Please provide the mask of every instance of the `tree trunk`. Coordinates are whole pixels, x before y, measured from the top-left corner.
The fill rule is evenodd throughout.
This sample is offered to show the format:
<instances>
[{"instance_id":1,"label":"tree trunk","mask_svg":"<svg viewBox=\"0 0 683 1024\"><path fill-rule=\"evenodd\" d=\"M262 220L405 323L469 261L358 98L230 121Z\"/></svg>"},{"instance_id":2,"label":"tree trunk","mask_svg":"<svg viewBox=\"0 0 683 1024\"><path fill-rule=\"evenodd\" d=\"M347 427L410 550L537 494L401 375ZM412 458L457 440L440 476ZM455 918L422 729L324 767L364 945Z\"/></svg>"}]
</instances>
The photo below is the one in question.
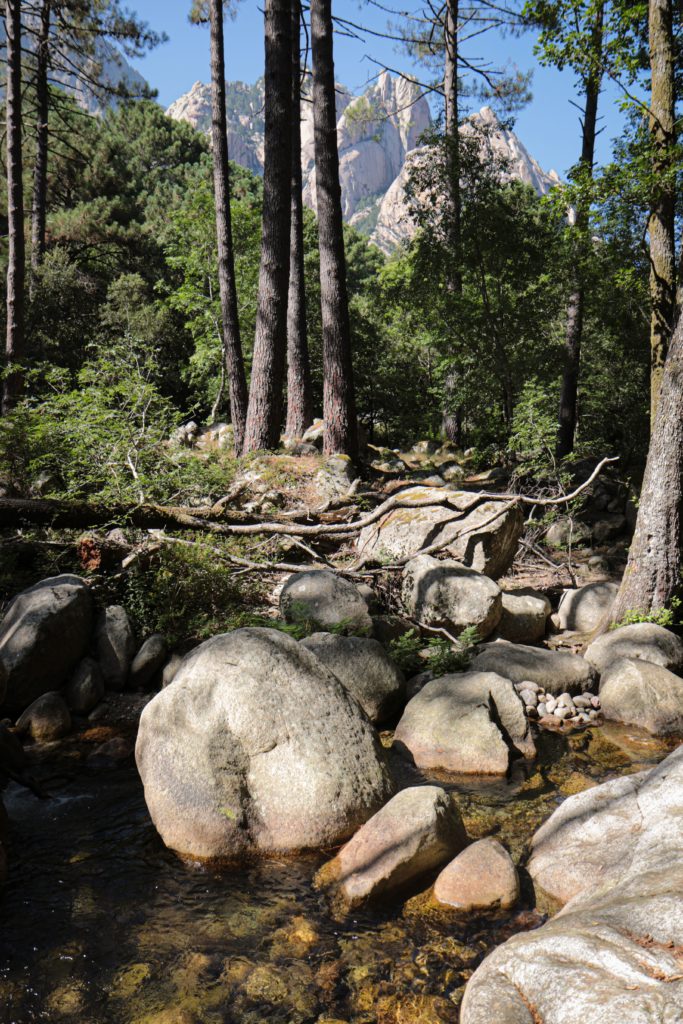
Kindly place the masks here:
<instances>
[{"instance_id":1,"label":"tree trunk","mask_svg":"<svg viewBox=\"0 0 683 1024\"><path fill-rule=\"evenodd\" d=\"M459 104L457 67L458 53L458 25L459 9L458 0L447 0L444 33L444 91L446 148L448 179L448 193L447 226L453 261L446 277L446 288L451 295L461 296L463 287L461 264L462 226L461 228L462 207L460 187L460 159ZM444 402L442 414L442 432L445 439L460 446L462 442L461 430L462 414L457 405L457 390L458 376L454 369L449 369L444 382Z\"/></svg>"},{"instance_id":2,"label":"tree trunk","mask_svg":"<svg viewBox=\"0 0 683 1024\"><path fill-rule=\"evenodd\" d=\"M36 71L35 80L36 102L36 151L34 165L31 225L31 295L35 290L37 275L43 262L46 246L46 219L47 195L49 95L48 75L49 57L49 41L52 0L43 0L41 11L39 32L36 49Z\"/></svg>"},{"instance_id":3,"label":"tree trunk","mask_svg":"<svg viewBox=\"0 0 683 1024\"><path fill-rule=\"evenodd\" d=\"M676 190L674 177L675 105L673 16L671 0L649 0L649 37L651 80L651 93L649 126L653 150L652 165L652 178L655 183L648 226L650 243L651 347L651 430L655 421L658 397L666 355L674 324L676 296L675 263L675 218Z\"/></svg>"},{"instance_id":4,"label":"tree trunk","mask_svg":"<svg viewBox=\"0 0 683 1024\"><path fill-rule=\"evenodd\" d=\"M644 614L666 607L680 584L681 546L681 516L683 457L683 318L679 318L670 346L662 377L656 416L652 431L635 530L623 579L611 616L613 622L619 622L629 610Z\"/></svg>"},{"instance_id":5,"label":"tree trunk","mask_svg":"<svg viewBox=\"0 0 683 1024\"><path fill-rule=\"evenodd\" d=\"M218 256L218 273L222 320L224 369L229 382L231 417L234 429L235 451L239 454L243 446L247 408L247 388L240 334L235 276L230 203L229 161L227 134L223 16L223 0L210 0L213 168Z\"/></svg>"},{"instance_id":6,"label":"tree trunk","mask_svg":"<svg viewBox=\"0 0 683 1024\"><path fill-rule=\"evenodd\" d=\"M578 390L585 295L585 288L581 265L582 250L587 242L586 235L588 228L588 204L582 204L576 215L577 246L575 244L574 285L568 303L566 333L566 354L560 396L558 432L556 455L559 460L573 452L578 416ZM602 75L601 65L604 17L604 4L597 9L591 44L594 62L585 82L585 106L582 127L582 148L579 166L583 178L591 179L593 174L598 106Z\"/></svg>"},{"instance_id":7,"label":"tree trunk","mask_svg":"<svg viewBox=\"0 0 683 1024\"><path fill-rule=\"evenodd\" d=\"M289 278L291 141L291 0L265 0L265 146L261 260L259 278L258 305L244 452L277 448L280 436L282 413L282 395L287 345L287 309Z\"/></svg>"},{"instance_id":8,"label":"tree trunk","mask_svg":"<svg viewBox=\"0 0 683 1024\"><path fill-rule=\"evenodd\" d=\"M292 0L292 57L291 176L290 266L287 329L287 354L288 360L286 436L300 438L313 421L310 365L307 338L305 289L304 284L303 214L302 195L300 93L301 74L300 59L300 25L301 7L300 0Z\"/></svg>"},{"instance_id":9,"label":"tree trunk","mask_svg":"<svg viewBox=\"0 0 683 1024\"><path fill-rule=\"evenodd\" d=\"M2 410L5 415L14 407L23 387L23 371L19 365L25 356L24 315L25 260L23 175L22 152L22 89L20 0L6 0L5 11L7 76L6 87L8 231L9 236L7 284L6 364L14 368L7 372L3 384Z\"/></svg>"},{"instance_id":10,"label":"tree trunk","mask_svg":"<svg viewBox=\"0 0 683 1024\"><path fill-rule=\"evenodd\" d=\"M313 99L316 185L319 235L321 300L323 339L324 402L323 414L325 422L324 449L325 454L343 453L355 459L358 453L358 433L351 346L337 141L331 0L311 0L311 37L313 61Z\"/></svg>"}]
</instances>

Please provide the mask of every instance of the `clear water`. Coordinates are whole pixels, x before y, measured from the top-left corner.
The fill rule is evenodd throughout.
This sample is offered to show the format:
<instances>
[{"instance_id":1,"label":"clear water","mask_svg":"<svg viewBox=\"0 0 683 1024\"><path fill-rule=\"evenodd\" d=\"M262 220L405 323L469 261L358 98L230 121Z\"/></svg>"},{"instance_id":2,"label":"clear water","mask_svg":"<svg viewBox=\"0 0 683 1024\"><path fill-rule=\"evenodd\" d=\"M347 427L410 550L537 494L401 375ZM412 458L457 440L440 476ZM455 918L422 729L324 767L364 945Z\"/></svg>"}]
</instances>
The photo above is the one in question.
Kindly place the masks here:
<instances>
[{"instance_id":1,"label":"clear water","mask_svg":"<svg viewBox=\"0 0 683 1024\"><path fill-rule=\"evenodd\" d=\"M149 819L132 759L110 767L86 762L86 745L71 741L37 763L34 774L52 795L44 801L12 784L4 796L13 824L10 851L11 876L0 898L0 1021L5 1024L45 1021L69 1024L304 1024L376 1024L437 1024L456 1021L464 983L489 949L516 931L542 924L529 884L524 884L521 905L509 914L460 919L436 910L415 892L342 920L334 919L324 898L312 886L312 877L324 858L317 855L269 861L219 875L185 865L163 847ZM665 756L666 747L630 730L591 731L572 738L546 736L538 765L518 769L511 779L488 782L439 778L455 792L471 836L497 835L521 861L530 836L565 794L607 777L651 765ZM394 761L403 785L430 780Z\"/></svg>"}]
</instances>

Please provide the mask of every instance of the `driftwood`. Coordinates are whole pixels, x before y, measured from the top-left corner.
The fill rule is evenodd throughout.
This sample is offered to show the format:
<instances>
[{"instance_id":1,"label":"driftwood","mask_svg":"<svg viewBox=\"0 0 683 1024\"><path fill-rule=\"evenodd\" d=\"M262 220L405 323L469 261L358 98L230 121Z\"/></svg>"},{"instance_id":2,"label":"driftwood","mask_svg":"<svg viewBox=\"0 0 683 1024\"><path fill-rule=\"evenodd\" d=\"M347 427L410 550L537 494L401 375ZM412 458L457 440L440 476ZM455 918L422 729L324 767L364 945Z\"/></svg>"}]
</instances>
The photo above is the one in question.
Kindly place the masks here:
<instances>
[{"instance_id":1,"label":"driftwood","mask_svg":"<svg viewBox=\"0 0 683 1024\"><path fill-rule=\"evenodd\" d=\"M211 506L195 508L143 504L131 506L81 502L70 502L52 499L0 498L0 528L16 528L30 525L70 529L91 529L126 525L147 530L169 529L202 531L224 536L265 535L283 535L293 537L335 537L340 540L347 539L365 528L377 522L394 509L434 506L448 507L463 518L476 506L495 499L503 504L500 513L515 505L550 507L565 504L573 500L589 487L606 464L614 462L617 458L605 458L596 467L590 477L570 494L554 498L535 498L527 495L478 491L466 507L456 506L450 499L448 493L441 493L436 489L418 498L406 497L406 492L420 485L411 485L405 490L390 496L370 513L354 520L311 523L279 520L253 521L250 517L225 509L226 498ZM438 550L434 545L429 552Z\"/></svg>"}]
</instances>

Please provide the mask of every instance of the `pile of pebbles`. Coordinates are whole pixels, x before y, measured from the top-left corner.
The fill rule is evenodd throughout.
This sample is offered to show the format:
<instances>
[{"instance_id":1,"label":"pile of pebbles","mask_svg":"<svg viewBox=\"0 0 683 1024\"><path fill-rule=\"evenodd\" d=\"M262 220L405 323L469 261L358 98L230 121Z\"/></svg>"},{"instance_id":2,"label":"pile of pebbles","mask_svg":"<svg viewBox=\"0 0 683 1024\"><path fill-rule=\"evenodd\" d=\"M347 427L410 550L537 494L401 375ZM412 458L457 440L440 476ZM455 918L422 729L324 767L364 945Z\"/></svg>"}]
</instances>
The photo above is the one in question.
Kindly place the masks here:
<instances>
[{"instance_id":1,"label":"pile of pebbles","mask_svg":"<svg viewBox=\"0 0 683 1024\"><path fill-rule=\"evenodd\" d=\"M514 685L524 704L527 715L540 726L554 729L567 726L582 728L602 721L600 697L588 692L575 696L566 692L556 697L544 691L542 687L532 681L524 681Z\"/></svg>"}]
</instances>

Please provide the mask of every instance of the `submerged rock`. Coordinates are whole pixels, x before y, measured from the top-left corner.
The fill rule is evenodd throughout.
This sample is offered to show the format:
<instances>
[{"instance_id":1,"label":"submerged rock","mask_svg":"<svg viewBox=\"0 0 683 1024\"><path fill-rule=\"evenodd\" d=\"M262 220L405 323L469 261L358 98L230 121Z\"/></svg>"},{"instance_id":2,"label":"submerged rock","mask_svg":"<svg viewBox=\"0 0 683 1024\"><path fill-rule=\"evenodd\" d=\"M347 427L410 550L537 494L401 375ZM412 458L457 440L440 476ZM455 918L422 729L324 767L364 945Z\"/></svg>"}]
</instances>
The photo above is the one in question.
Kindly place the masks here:
<instances>
[{"instance_id":1,"label":"submerged rock","mask_svg":"<svg viewBox=\"0 0 683 1024\"><path fill-rule=\"evenodd\" d=\"M403 573L402 597L405 608L414 619L427 626L444 628L457 635L468 627L475 627L480 637L485 639L496 627L502 615L502 598L500 588L493 580L452 560L439 560L428 555L420 555L408 563Z\"/></svg>"},{"instance_id":2,"label":"submerged rock","mask_svg":"<svg viewBox=\"0 0 683 1024\"><path fill-rule=\"evenodd\" d=\"M387 801L393 789L382 748L367 717L335 676L306 648L278 630L248 628L214 637L186 656L173 683L151 700L141 715L136 757L150 814L167 847L193 858L229 860L257 853L282 852L333 845L346 839Z\"/></svg>"},{"instance_id":3,"label":"submerged rock","mask_svg":"<svg viewBox=\"0 0 683 1024\"><path fill-rule=\"evenodd\" d=\"M49 742L59 739L68 733L71 728L71 718L68 707L61 694L57 692L51 692L41 696L23 712L16 724L17 733L28 733L36 742Z\"/></svg>"},{"instance_id":4,"label":"submerged rock","mask_svg":"<svg viewBox=\"0 0 683 1024\"><path fill-rule=\"evenodd\" d=\"M9 605L0 625L0 676L5 678L4 705L11 714L19 714L42 694L59 689L68 678L86 651L92 627L92 597L86 583L77 576L63 575L44 580L16 596ZM4 688L0 677L0 692Z\"/></svg>"},{"instance_id":5,"label":"submerged rock","mask_svg":"<svg viewBox=\"0 0 683 1024\"><path fill-rule=\"evenodd\" d=\"M403 675L377 640L363 637L344 637L326 633L316 633L300 642L314 654L342 683L348 691L359 703L372 722L377 723L383 722L402 709L405 699L405 681Z\"/></svg>"},{"instance_id":6,"label":"submerged rock","mask_svg":"<svg viewBox=\"0 0 683 1024\"><path fill-rule=\"evenodd\" d=\"M485 838L469 846L447 865L439 875L434 886L434 897L437 902L461 911L485 910L494 908L509 909L518 901L520 889L516 868L507 850L495 839Z\"/></svg>"},{"instance_id":7,"label":"submerged rock","mask_svg":"<svg viewBox=\"0 0 683 1024\"><path fill-rule=\"evenodd\" d=\"M523 705L511 682L493 673L473 671L461 674L451 674L427 683L408 704L395 732L394 743L398 751L412 758L417 767L438 768L457 773L492 775L507 773L512 753L532 759L536 752Z\"/></svg>"},{"instance_id":8,"label":"submerged rock","mask_svg":"<svg viewBox=\"0 0 683 1024\"><path fill-rule=\"evenodd\" d=\"M307 572L292 574L285 583L280 594L280 610L288 623L311 623L323 631L335 627L350 633L369 635L372 631L372 622L366 601L353 584L339 575L327 570L314 570Z\"/></svg>"},{"instance_id":9,"label":"submerged rock","mask_svg":"<svg viewBox=\"0 0 683 1024\"><path fill-rule=\"evenodd\" d=\"M353 907L367 899L396 889L438 866L466 846L467 838L460 814L450 795L439 786L419 786L402 790L371 818L318 874L316 880L321 887L333 886L348 906Z\"/></svg>"},{"instance_id":10,"label":"submerged rock","mask_svg":"<svg viewBox=\"0 0 683 1024\"><path fill-rule=\"evenodd\" d=\"M683 735L683 679L661 666L640 659L622 659L610 664L601 677L600 694L603 714L607 718L638 726L655 735Z\"/></svg>"},{"instance_id":11,"label":"submerged rock","mask_svg":"<svg viewBox=\"0 0 683 1024\"><path fill-rule=\"evenodd\" d=\"M135 652L135 639L131 623L125 609L120 606L109 606L99 616L96 627L96 643L98 659L106 687L117 692L123 690L127 682L131 665Z\"/></svg>"},{"instance_id":12,"label":"submerged rock","mask_svg":"<svg viewBox=\"0 0 683 1024\"><path fill-rule=\"evenodd\" d=\"M475 658L472 667L481 672L495 672L517 683L528 681L536 683L548 693L559 695L565 691L579 693L594 689L597 681L595 669L582 657L565 652L555 652L544 648L513 644L503 639L482 646Z\"/></svg>"},{"instance_id":13,"label":"submerged rock","mask_svg":"<svg viewBox=\"0 0 683 1024\"><path fill-rule=\"evenodd\" d=\"M482 500L474 493L443 488L412 487L401 492L401 498L426 502L419 508L399 508L389 511L378 523L370 525L361 531L358 542L358 553L369 561L382 562L409 559L431 545L448 542L444 549L447 555L466 566L495 579L505 574L512 564L523 527L523 517L519 508L497 500Z\"/></svg>"},{"instance_id":14,"label":"submerged rock","mask_svg":"<svg viewBox=\"0 0 683 1024\"><path fill-rule=\"evenodd\" d=\"M585 659L601 673L605 672L613 662L619 659L640 659L659 665L674 672L683 671L683 641L667 629L654 623L637 623L612 630L602 635L586 648Z\"/></svg>"}]
</instances>

